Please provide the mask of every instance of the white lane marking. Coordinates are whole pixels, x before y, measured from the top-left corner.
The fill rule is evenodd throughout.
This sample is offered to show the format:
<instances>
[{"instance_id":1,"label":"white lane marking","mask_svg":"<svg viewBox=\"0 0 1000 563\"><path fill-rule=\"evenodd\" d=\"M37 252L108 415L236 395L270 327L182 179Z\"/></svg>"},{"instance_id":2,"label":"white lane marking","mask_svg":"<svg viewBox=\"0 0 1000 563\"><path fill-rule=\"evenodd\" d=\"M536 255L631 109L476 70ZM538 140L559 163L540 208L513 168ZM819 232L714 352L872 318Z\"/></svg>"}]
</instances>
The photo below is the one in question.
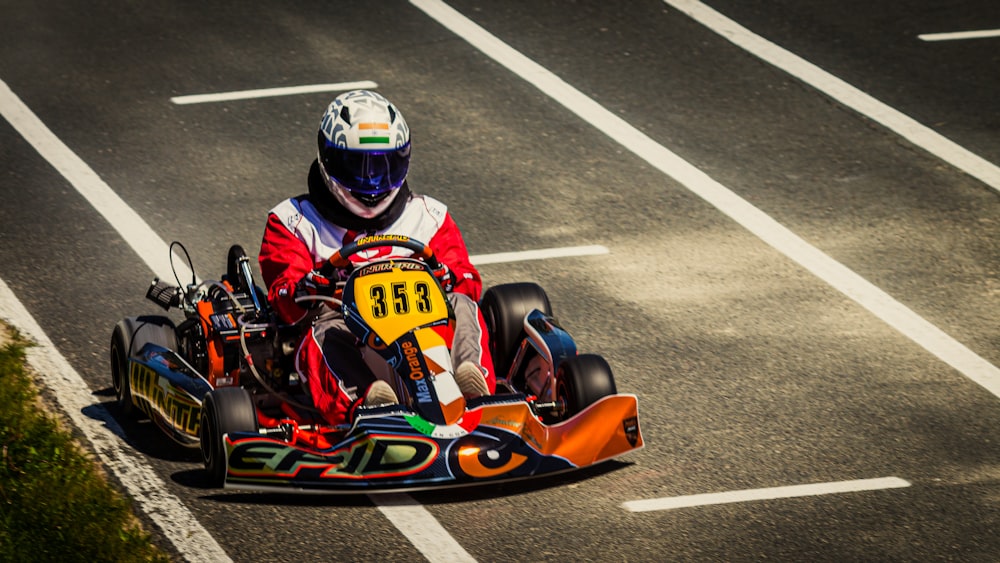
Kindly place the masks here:
<instances>
[{"instance_id":1,"label":"white lane marking","mask_svg":"<svg viewBox=\"0 0 1000 563\"><path fill-rule=\"evenodd\" d=\"M726 492L631 501L626 502L621 505L631 512L640 512L668 510L691 507L776 499L833 494L910 487L911 483L897 477L812 484Z\"/></svg>"},{"instance_id":2,"label":"white lane marking","mask_svg":"<svg viewBox=\"0 0 1000 563\"><path fill-rule=\"evenodd\" d=\"M118 423L103 406L96 405L91 391L80 375L72 368L4 281L0 278L0 315L37 344L26 349L26 359L36 373L40 384L53 392L62 410L84 434L101 460L120 480L139 509L150 517L186 561L231 561L226 553L176 496L172 495L153 469L138 456L132 453L122 437L124 433Z\"/></svg>"},{"instance_id":3,"label":"white lane marking","mask_svg":"<svg viewBox=\"0 0 1000 563\"><path fill-rule=\"evenodd\" d=\"M456 563L476 561L441 525L427 510L409 495L401 493L368 495L379 509L431 563Z\"/></svg>"},{"instance_id":4,"label":"white lane marking","mask_svg":"<svg viewBox=\"0 0 1000 563\"><path fill-rule=\"evenodd\" d=\"M916 36L921 40L930 42L937 41L957 40L972 39L1000 37L1000 29L994 29L990 30L985 30L957 32L923 34Z\"/></svg>"},{"instance_id":5,"label":"white lane marking","mask_svg":"<svg viewBox=\"0 0 1000 563\"><path fill-rule=\"evenodd\" d=\"M178 105L182 105L262 98L324 92L338 92L359 89L372 89L377 88L377 83L369 81L321 84L251 90L209 94L200 94L171 97L170 101Z\"/></svg>"},{"instance_id":6,"label":"white lane marking","mask_svg":"<svg viewBox=\"0 0 1000 563\"><path fill-rule=\"evenodd\" d=\"M577 90L549 71L510 47L458 12L438 0L409 0L417 7L459 36L620 144L712 205L765 242L868 310L901 333L996 396L1000 398L1000 370L875 286L842 264L833 259L724 186Z\"/></svg>"},{"instance_id":7,"label":"white lane marking","mask_svg":"<svg viewBox=\"0 0 1000 563\"><path fill-rule=\"evenodd\" d=\"M983 182L993 189L1000 192L1000 167L986 160L897 110L790 52L759 36L697 0L663 0L669 5L684 13L729 41L768 63L799 79L844 105L871 119L946 162Z\"/></svg>"},{"instance_id":8,"label":"white lane marking","mask_svg":"<svg viewBox=\"0 0 1000 563\"><path fill-rule=\"evenodd\" d=\"M44 125L22 101L18 98L4 81L0 80L0 113L35 149L45 159L97 210L148 265L157 276L165 280L175 280L170 266L169 248L142 218L123 201L93 170ZM179 278L185 283L192 275L185 262L178 259L174 261Z\"/></svg>"},{"instance_id":9,"label":"white lane marking","mask_svg":"<svg viewBox=\"0 0 1000 563\"><path fill-rule=\"evenodd\" d=\"M582 246L542 249L534 250L477 255L469 257L474 265L480 265L535 260L569 257L600 255L609 254L609 249L599 245L592 245L588 246Z\"/></svg>"}]
</instances>

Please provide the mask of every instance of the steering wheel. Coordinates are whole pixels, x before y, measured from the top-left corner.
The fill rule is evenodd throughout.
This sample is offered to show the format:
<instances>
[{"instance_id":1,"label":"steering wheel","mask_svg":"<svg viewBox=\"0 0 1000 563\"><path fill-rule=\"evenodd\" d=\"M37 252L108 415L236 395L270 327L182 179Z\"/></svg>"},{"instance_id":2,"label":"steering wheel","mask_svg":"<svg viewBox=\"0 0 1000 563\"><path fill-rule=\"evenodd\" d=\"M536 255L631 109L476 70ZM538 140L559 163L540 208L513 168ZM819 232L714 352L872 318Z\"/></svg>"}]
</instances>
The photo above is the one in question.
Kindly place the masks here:
<instances>
[{"instance_id":1,"label":"steering wheel","mask_svg":"<svg viewBox=\"0 0 1000 563\"><path fill-rule=\"evenodd\" d=\"M332 276L337 269L349 269L353 266L350 257L360 252L374 247L391 246L406 248L412 250L415 257L423 261L432 270L438 270L441 266L431 248L424 243L403 235L374 235L358 239L345 245L340 249L332 254L318 271L325 276Z\"/></svg>"}]
</instances>

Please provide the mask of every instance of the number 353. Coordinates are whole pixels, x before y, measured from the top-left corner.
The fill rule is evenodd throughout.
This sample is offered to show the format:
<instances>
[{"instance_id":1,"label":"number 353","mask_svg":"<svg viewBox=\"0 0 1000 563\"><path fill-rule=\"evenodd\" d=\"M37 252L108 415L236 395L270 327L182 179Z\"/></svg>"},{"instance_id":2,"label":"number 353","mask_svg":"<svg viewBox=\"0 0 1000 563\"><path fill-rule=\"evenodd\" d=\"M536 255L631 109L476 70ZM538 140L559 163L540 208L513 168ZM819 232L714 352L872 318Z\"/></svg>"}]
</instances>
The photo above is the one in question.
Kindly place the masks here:
<instances>
[{"instance_id":1,"label":"number 353","mask_svg":"<svg viewBox=\"0 0 1000 563\"><path fill-rule=\"evenodd\" d=\"M369 289L373 317L379 319L388 317L391 313L397 315L405 315L413 311L424 314L433 312L433 303L431 297L431 287L426 281L417 281L411 284L404 282L392 282L388 286L381 284L374 284Z\"/></svg>"}]
</instances>

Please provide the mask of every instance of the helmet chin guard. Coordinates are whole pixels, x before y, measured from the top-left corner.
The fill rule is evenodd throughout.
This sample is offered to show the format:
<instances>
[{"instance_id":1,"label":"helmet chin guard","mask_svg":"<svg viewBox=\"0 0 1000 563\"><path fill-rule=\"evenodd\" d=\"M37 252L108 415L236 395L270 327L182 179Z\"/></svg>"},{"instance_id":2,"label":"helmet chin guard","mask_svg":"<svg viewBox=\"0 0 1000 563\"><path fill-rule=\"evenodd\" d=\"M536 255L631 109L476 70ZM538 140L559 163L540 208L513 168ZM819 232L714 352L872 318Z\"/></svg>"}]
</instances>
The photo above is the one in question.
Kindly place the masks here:
<instances>
[{"instance_id":1,"label":"helmet chin guard","mask_svg":"<svg viewBox=\"0 0 1000 563\"><path fill-rule=\"evenodd\" d=\"M374 198L370 195L354 193L328 176L321 166L321 174L330 192L341 205L353 214L361 218L370 219L377 217L389 208L399 192L398 188L380 194Z\"/></svg>"}]
</instances>

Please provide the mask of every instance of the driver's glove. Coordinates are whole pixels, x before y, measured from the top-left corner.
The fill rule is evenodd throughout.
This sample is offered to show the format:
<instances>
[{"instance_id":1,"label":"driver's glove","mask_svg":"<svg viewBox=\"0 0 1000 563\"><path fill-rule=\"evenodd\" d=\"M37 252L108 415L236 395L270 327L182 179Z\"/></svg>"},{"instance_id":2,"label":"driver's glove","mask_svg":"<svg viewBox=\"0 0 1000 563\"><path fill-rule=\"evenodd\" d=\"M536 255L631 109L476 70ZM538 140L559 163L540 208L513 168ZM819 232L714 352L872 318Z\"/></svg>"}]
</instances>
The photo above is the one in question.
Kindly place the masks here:
<instances>
[{"instance_id":1,"label":"driver's glove","mask_svg":"<svg viewBox=\"0 0 1000 563\"><path fill-rule=\"evenodd\" d=\"M440 284L443 290L447 293L451 293L454 288L454 276L446 264L440 264L439 268L433 270L433 274Z\"/></svg>"},{"instance_id":2,"label":"driver's glove","mask_svg":"<svg viewBox=\"0 0 1000 563\"><path fill-rule=\"evenodd\" d=\"M335 295L338 279L335 277L327 277L315 270L308 273L304 276L296 283L294 295L295 301L302 307L308 309L315 308Z\"/></svg>"}]
</instances>

